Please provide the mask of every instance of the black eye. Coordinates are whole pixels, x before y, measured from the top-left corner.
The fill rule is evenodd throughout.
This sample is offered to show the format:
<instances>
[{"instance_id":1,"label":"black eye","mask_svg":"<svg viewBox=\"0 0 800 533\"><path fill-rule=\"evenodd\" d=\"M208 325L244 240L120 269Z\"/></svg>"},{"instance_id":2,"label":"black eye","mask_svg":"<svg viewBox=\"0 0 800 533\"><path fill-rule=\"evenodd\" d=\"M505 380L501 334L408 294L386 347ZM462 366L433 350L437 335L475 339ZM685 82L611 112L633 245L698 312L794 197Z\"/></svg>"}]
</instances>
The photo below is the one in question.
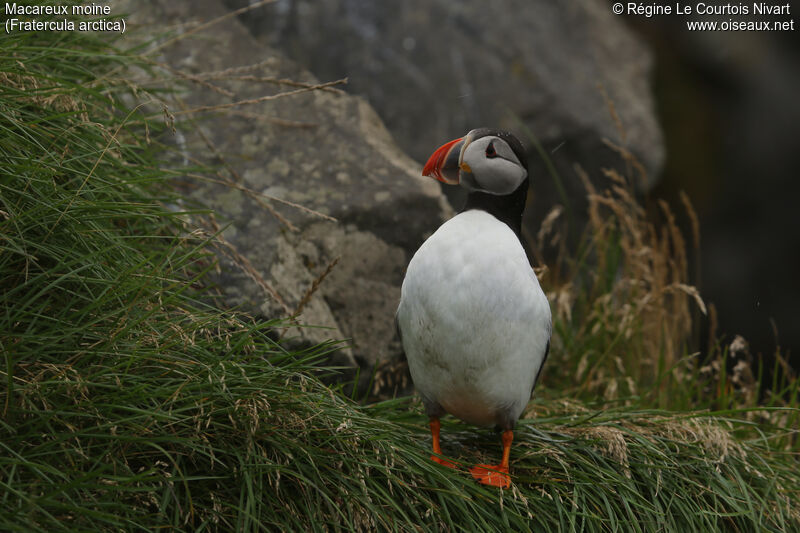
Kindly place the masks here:
<instances>
[{"instance_id":1,"label":"black eye","mask_svg":"<svg viewBox=\"0 0 800 533\"><path fill-rule=\"evenodd\" d=\"M497 153L495 149L492 141L487 147L485 153L487 158L493 158L497 157Z\"/></svg>"}]
</instances>

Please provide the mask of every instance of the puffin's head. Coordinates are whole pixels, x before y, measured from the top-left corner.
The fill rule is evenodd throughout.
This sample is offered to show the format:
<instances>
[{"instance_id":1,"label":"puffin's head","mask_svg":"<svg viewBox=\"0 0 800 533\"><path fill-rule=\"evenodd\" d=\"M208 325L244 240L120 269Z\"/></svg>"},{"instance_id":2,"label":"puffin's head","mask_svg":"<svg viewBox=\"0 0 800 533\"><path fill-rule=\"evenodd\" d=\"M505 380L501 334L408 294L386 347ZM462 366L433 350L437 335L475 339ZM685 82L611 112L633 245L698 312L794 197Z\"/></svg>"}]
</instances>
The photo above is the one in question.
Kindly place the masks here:
<instances>
[{"instance_id":1,"label":"puffin's head","mask_svg":"<svg viewBox=\"0 0 800 533\"><path fill-rule=\"evenodd\" d=\"M487 128L479 128L471 131L464 137L448 142L436 150L431 156L424 167L423 174L449 184L458 184L471 192L480 191L495 195L506 195L516 190L528 176L527 163L524 149L519 140L508 132Z\"/></svg>"}]
</instances>

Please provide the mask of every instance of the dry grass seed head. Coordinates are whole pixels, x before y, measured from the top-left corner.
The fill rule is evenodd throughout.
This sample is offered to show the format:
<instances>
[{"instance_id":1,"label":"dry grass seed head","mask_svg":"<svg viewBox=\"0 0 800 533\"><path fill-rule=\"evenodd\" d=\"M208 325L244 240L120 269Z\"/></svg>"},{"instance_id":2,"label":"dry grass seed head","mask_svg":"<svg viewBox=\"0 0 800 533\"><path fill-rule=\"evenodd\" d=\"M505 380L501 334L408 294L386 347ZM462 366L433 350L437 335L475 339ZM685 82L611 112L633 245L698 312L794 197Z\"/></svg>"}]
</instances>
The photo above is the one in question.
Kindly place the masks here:
<instances>
[{"instance_id":1,"label":"dry grass seed head","mask_svg":"<svg viewBox=\"0 0 800 533\"><path fill-rule=\"evenodd\" d=\"M51 109L55 111L64 113L75 112L81 122L90 122L84 103L80 100L55 89L40 91L39 83L36 77L32 75L25 75L7 72L0 72L0 86L10 87L25 93L25 96L19 98L24 101L28 101L35 106ZM21 69L27 70L22 62L17 62Z\"/></svg>"},{"instance_id":2,"label":"dry grass seed head","mask_svg":"<svg viewBox=\"0 0 800 533\"><path fill-rule=\"evenodd\" d=\"M588 207L588 232L592 266L585 274L579 271L560 279L554 279L555 286L548 291L548 296L553 305L554 319L570 323L576 315L584 318L576 325L575 337L586 339L585 344L604 346L609 338L620 338L625 341L616 347L619 353L628 352L632 360L640 361L640 370L633 367L625 369L634 376L653 375L653 370L662 364L671 369L681 356L692 329L691 301L704 313L705 306L696 289L689 284L686 244L668 204L660 203L664 224L657 228L640 204L629 180L615 170L604 169L603 174L610 183L600 194L584 171L576 164L575 171L587 191ZM619 383L607 381L601 368L590 377L592 388L606 389L603 395L616 395ZM554 222L561 211L554 209L547 217L538 234L540 241L553 232ZM582 354L577 366L579 375L584 375L587 365L591 366L598 354L590 350ZM580 314L573 312L577 303L588 300L588 308ZM608 143L627 160L633 156L621 148ZM588 298L576 299L577 289L588 293ZM683 199L691 219L693 214L688 199ZM613 276L609 287L609 273Z\"/></svg>"},{"instance_id":3,"label":"dry grass seed head","mask_svg":"<svg viewBox=\"0 0 800 533\"><path fill-rule=\"evenodd\" d=\"M553 235L550 244L554 247L560 239L560 233L554 231L554 225L564 211L563 206L556 204L548 213L543 220L537 233L537 241L541 243L545 242L546 237L551 234Z\"/></svg>"},{"instance_id":4,"label":"dry grass seed head","mask_svg":"<svg viewBox=\"0 0 800 533\"><path fill-rule=\"evenodd\" d=\"M711 421L693 418L688 419L669 421L663 426L668 437L691 444L698 444L704 451L704 455L707 462L715 465L716 470L720 472L720 465L730 457L734 457L746 463L747 454L741 445L722 425L722 421Z\"/></svg>"}]
</instances>

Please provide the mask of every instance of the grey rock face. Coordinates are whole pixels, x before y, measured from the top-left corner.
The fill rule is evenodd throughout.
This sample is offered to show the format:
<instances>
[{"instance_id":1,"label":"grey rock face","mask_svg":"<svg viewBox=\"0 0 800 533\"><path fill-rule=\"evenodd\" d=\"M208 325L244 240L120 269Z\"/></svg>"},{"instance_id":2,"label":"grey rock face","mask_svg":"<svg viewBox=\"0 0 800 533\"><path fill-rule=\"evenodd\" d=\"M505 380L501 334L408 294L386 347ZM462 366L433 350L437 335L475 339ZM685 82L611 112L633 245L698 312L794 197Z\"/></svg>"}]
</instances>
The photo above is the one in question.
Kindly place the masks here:
<instances>
[{"instance_id":1,"label":"grey rock face","mask_svg":"<svg viewBox=\"0 0 800 533\"><path fill-rule=\"evenodd\" d=\"M659 176L665 152L649 86L651 55L604 0L553 1L549 0L461 0L383 0L375 3L358 0L281 0L242 16L254 36L278 48L323 79L350 76L348 90L367 97L401 146L422 163L438 145L481 125L515 130L525 142L526 128L537 137L554 164L569 199L580 205L586 193L573 168L576 162L595 177L603 167L628 170L619 155L603 142L604 137L627 149L642 162L649 179L637 182L648 190ZM531 173L535 198L527 222L535 235L539 221L555 202L565 202L541 159L532 152ZM224 0L232 8L247 4L247 0ZM445 191L460 206L456 189Z\"/></svg>"},{"instance_id":2,"label":"grey rock face","mask_svg":"<svg viewBox=\"0 0 800 533\"><path fill-rule=\"evenodd\" d=\"M350 339L350 348L342 352L344 363L354 364L354 358L368 366L399 352L395 338L394 315L405 265L413 251L446 217L448 207L434 181L420 176L421 167L397 148L377 115L362 98L334 90L317 90L251 105L238 106L211 114L184 113L175 108L178 146L188 160L223 154L216 162L236 186L191 180L192 195L215 210L226 240L257 271L255 276L235 266L229 258L223 257L219 282L228 304L265 317L285 316L304 305L298 322L327 328L303 328L289 333L311 343L329 339ZM315 84L318 80L289 60L254 39L234 17L164 48L162 61L191 76L205 76L204 81L182 96L184 108L219 105L297 88L254 83L252 77L283 79ZM208 21L227 13L218 0L152 2L147 11L139 10L139 23L164 28ZM313 284L336 258L340 259L308 302L303 302ZM304 206L336 221L269 199L276 198ZM272 286L281 298L277 298L256 281L259 277ZM264 207L265 203L278 213L277 218ZM208 77L207 73L224 71L224 75ZM257 63L259 68L234 70Z\"/></svg>"}]
</instances>

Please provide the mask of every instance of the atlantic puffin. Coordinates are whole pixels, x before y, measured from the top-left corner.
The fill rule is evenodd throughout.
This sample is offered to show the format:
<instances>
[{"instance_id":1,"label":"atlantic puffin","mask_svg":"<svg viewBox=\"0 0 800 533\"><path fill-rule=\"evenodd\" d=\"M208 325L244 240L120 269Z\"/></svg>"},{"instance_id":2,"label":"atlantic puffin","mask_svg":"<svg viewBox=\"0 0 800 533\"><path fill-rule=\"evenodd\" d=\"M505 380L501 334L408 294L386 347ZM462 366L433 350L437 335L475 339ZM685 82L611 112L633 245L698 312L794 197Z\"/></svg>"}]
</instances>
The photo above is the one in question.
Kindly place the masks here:
<instances>
[{"instance_id":1,"label":"atlantic puffin","mask_svg":"<svg viewBox=\"0 0 800 533\"><path fill-rule=\"evenodd\" d=\"M520 141L509 132L481 127L445 144L435 151L424 166L423 175L466 188L468 195L463 210L445 223L421 245L410 261L402 286L396 322L412 379L425 407L432 435L433 461L454 468L454 463L442 458L439 437L441 416L447 413L473 425L498 427L502 432L503 458L498 465L481 464L470 469L473 476L483 484L506 488L510 486L509 459L514 426L530 399L549 350L552 325L550 306L521 244L521 224L529 183L526 153Z\"/></svg>"}]
</instances>

